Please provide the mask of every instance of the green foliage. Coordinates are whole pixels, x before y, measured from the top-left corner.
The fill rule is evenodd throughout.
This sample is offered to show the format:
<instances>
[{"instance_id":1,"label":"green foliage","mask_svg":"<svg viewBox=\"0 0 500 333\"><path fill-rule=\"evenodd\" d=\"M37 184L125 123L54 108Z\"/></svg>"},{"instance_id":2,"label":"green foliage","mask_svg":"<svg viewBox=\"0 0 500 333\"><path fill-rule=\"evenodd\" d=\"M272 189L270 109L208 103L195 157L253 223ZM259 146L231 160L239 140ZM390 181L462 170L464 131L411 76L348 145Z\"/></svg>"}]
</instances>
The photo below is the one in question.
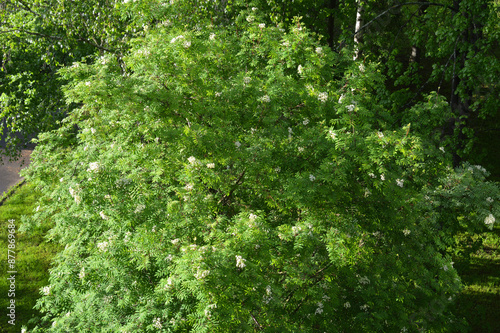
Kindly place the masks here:
<instances>
[{"instance_id":1,"label":"green foliage","mask_svg":"<svg viewBox=\"0 0 500 333\"><path fill-rule=\"evenodd\" d=\"M350 55L334 53L297 18L289 25L271 25L267 12L249 7L226 18L231 24L217 26L211 21L211 10L201 6L201 19L192 25L186 1L165 5L165 13L139 37L130 41L130 52L122 59L107 55L92 63L79 62L60 70L67 102L80 105L63 122L59 129L41 135L26 177L41 190L40 207L27 226L50 217L55 223L48 236L66 247L56 258L50 281L37 305L51 327L47 332L116 332L153 331L176 332L316 331L393 332L408 330L451 331L459 327L449 314L450 299L459 292L461 284L448 251L457 233L484 230L499 212L500 191L497 184L486 182L483 167L466 165L452 170L449 155L441 150L430 125L439 126L446 103L436 95L409 111L403 127L394 112L379 64L353 62ZM418 113L431 112L429 123L419 123Z\"/></svg>"}]
</instances>

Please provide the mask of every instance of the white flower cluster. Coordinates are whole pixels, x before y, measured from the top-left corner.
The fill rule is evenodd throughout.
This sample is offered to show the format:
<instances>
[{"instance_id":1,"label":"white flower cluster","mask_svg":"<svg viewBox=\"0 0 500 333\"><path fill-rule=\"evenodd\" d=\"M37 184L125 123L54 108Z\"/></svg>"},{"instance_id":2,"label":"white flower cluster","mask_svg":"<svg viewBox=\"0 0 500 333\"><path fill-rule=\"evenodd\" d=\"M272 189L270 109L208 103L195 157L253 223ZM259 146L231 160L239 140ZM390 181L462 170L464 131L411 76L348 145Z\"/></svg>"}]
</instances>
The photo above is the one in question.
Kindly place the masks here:
<instances>
[{"instance_id":1,"label":"white flower cluster","mask_svg":"<svg viewBox=\"0 0 500 333\"><path fill-rule=\"evenodd\" d=\"M182 35L178 35L180 36L175 37L169 42L173 43L177 42L176 41L184 38L184 36Z\"/></svg>"},{"instance_id":2,"label":"white flower cluster","mask_svg":"<svg viewBox=\"0 0 500 333\"><path fill-rule=\"evenodd\" d=\"M253 16L249 16L246 18L247 22L252 23L253 22L255 18Z\"/></svg>"},{"instance_id":3,"label":"white flower cluster","mask_svg":"<svg viewBox=\"0 0 500 333\"><path fill-rule=\"evenodd\" d=\"M315 50L315 52L319 55L320 55L324 52L323 51L321 47L317 47Z\"/></svg>"},{"instance_id":4,"label":"white flower cluster","mask_svg":"<svg viewBox=\"0 0 500 333\"><path fill-rule=\"evenodd\" d=\"M191 41L185 41L183 45L184 47L185 48L189 48L191 45Z\"/></svg>"},{"instance_id":5,"label":"white flower cluster","mask_svg":"<svg viewBox=\"0 0 500 333\"><path fill-rule=\"evenodd\" d=\"M216 33L211 33L209 37L209 40L214 40L216 35L214 34Z\"/></svg>"},{"instance_id":6,"label":"white flower cluster","mask_svg":"<svg viewBox=\"0 0 500 333\"><path fill-rule=\"evenodd\" d=\"M351 307L350 303L349 302L345 302L344 305L345 308L347 309Z\"/></svg>"},{"instance_id":7,"label":"white flower cluster","mask_svg":"<svg viewBox=\"0 0 500 333\"><path fill-rule=\"evenodd\" d=\"M197 160L196 159L194 156L190 156L188 159L188 160L191 165L195 165Z\"/></svg>"},{"instance_id":8,"label":"white flower cluster","mask_svg":"<svg viewBox=\"0 0 500 333\"><path fill-rule=\"evenodd\" d=\"M317 305L318 306L315 312L315 314L321 314L323 312L323 308L324 306L322 302L318 302Z\"/></svg>"},{"instance_id":9,"label":"white flower cluster","mask_svg":"<svg viewBox=\"0 0 500 333\"><path fill-rule=\"evenodd\" d=\"M259 24L259 28L262 29L266 28L265 27L265 25L266 24L263 23Z\"/></svg>"},{"instance_id":10,"label":"white flower cluster","mask_svg":"<svg viewBox=\"0 0 500 333\"><path fill-rule=\"evenodd\" d=\"M261 101L265 103L269 103L271 100L269 96L267 95L265 95L261 97L260 100Z\"/></svg>"},{"instance_id":11,"label":"white flower cluster","mask_svg":"<svg viewBox=\"0 0 500 333\"><path fill-rule=\"evenodd\" d=\"M106 214L102 211L99 213L102 219L107 220L109 219L109 217L105 215Z\"/></svg>"},{"instance_id":12,"label":"white flower cluster","mask_svg":"<svg viewBox=\"0 0 500 333\"><path fill-rule=\"evenodd\" d=\"M210 271L208 270L204 270L200 271L198 267L197 273L195 274L194 275L196 279L200 280L204 278L209 275Z\"/></svg>"},{"instance_id":13,"label":"white flower cluster","mask_svg":"<svg viewBox=\"0 0 500 333\"><path fill-rule=\"evenodd\" d=\"M87 172L95 172L99 171L99 163L97 162L93 162L89 164L89 169L88 167Z\"/></svg>"},{"instance_id":14,"label":"white flower cluster","mask_svg":"<svg viewBox=\"0 0 500 333\"><path fill-rule=\"evenodd\" d=\"M310 181L314 181L316 178L314 175L310 174L309 177Z\"/></svg>"},{"instance_id":15,"label":"white flower cluster","mask_svg":"<svg viewBox=\"0 0 500 333\"><path fill-rule=\"evenodd\" d=\"M244 84L248 85L251 81L251 77L247 77L249 76L243 78L243 80Z\"/></svg>"},{"instance_id":16,"label":"white flower cluster","mask_svg":"<svg viewBox=\"0 0 500 333\"><path fill-rule=\"evenodd\" d=\"M240 148L241 147L241 143L238 141L237 141L233 144L235 144L236 148Z\"/></svg>"},{"instance_id":17,"label":"white flower cluster","mask_svg":"<svg viewBox=\"0 0 500 333\"><path fill-rule=\"evenodd\" d=\"M136 208L134 212L134 213L138 214L136 213L139 213L144 210L146 206L142 204L139 204Z\"/></svg>"},{"instance_id":18,"label":"white flower cluster","mask_svg":"<svg viewBox=\"0 0 500 333\"><path fill-rule=\"evenodd\" d=\"M365 305L360 306L360 309L364 311L367 311L369 307L367 304L363 304Z\"/></svg>"},{"instance_id":19,"label":"white flower cluster","mask_svg":"<svg viewBox=\"0 0 500 333\"><path fill-rule=\"evenodd\" d=\"M305 126L308 125L309 121L308 117L307 119L306 117L303 121L303 125Z\"/></svg>"},{"instance_id":20,"label":"white flower cluster","mask_svg":"<svg viewBox=\"0 0 500 333\"><path fill-rule=\"evenodd\" d=\"M82 268L78 275L79 278L82 279L84 278L86 274L85 273L85 269L83 266Z\"/></svg>"},{"instance_id":21,"label":"white flower cluster","mask_svg":"<svg viewBox=\"0 0 500 333\"><path fill-rule=\"evenodd\" d=\"M318 100L324 103L328 100L328 93L326 92L322 92L318 94Z\"/></svg>"},{"instance_id":22,"label":"white flower cluster","mask_svg":"<svg viewBox=\"0 0 500 333\"><path fill-rule=\"evenodd\" d=\"M485 218L484 223L489 226L489 225L493 225L495 222L495 217L491 214L490 214Z\"/></svg>"},{"instance_id":23,"label":"white flower cluster","mask_svg":"<svg viewBox=\"0 0 500 333\"><path fill-rule=\"evenodd\" d=\"M370 284L370 279L369 281L368 277L364 276L365 277L361 277L358 279L359 283L364 285L366 284Z\"/></svg>"},{"instance_id":24,"label":"white flower cluster","mask_svg":"<svg viewBox=\"0 0 500 333\"><path fill-rule=\"evenodd\" d=\"M153 321L153 326L158 329L161 329L163 327L161 322L160 319L161 318L155 318Z\"/></svg>"},{"instance_id":25,"label":"white flower cluster","mask_svg":"<svg viewBox=\"0 0 500 333\"><path fill-rule=\"evenodd\" d=\"M81 197L78 195L77 194L75 190L70 187L69 190L70 194L73 198L78 205L81 201Z\"/></svg>"},{"instance_id":26,"label":"white flower cluster","mask_svg":"<svg viewBox=\"0 0 500 333\"><path fill-rule=\"evenodd\" d=\"M206 166L207 168L211 169L215 168L215 164L213 163L207 163Z\"/></svg>"},{"instance_id":27,"label":"white flower cluster","mask_svg":"<svg viewBox=\"0 0 500 333\"><path fill-rule=\"evenodd\" d=\"M337 134L331 130L329 130L328 133L330 137L334 140L336 139Z\"/></svg>"},{"instance_id":28,"label":"white flower cluster","mask_svg":"<svg viewBox=\"0 0 500 333\"><path fill-rule=\"evenodd\" d=\"M98 249L102 252L106 252L107 250L108 244L110 244L106 241L102 242L97 244Z\"/></svg>"},{"instance_id":29,"label":"white flower cluster","mask_svg":"<svg viewBox=\"0 0 500 333\"><path fill-rule=\"evenodd\" d=\"M51 286L49 285L50 286L46 286L42 288L42 291L45 296L48 296L49 295L51 290Z\"/></svg>"},{"instance_id":30,"label":"white flower cluster","mask_svg":"<svg viewBox=\"0 0 500 333\"><path fill-rule=\"evenodd\" d=\"M300 76L303 72L303 66L302 65L298 65L297 70L298 74L300 74Z\"/></svg>"},{"instance_id":31,"label":"white flower cluster","mask_svg":"<svg viewBox=\"0 0 500 333\"><path fill-rule=\"evenodd\" d=\"M246 266L245 261L246 263L246 259L243 259L242 256L237 255L235 256L236 258L236 267L240 268L244 268Z\"/></svg>"},{"instance_id":32,"label":"white flower cluster","mask_svg":"<svg viewBox=\"0 0 500 333\"><path fill-rule=\"evenodd\" d=\"M404 236L408 236L411 232L409 229L405 229L401 232L403 232Z\"/></svg>"},{"instance_id":33,"label":"white flower cluster","mask_svg":"<svg viewBox=\"0 0 500 333\"><path fill-rule=\"evenodd\" d=\"M404 179L396 179L397 186L401 187L402 188L404 184Z\"/></svg>"}]
</instances>

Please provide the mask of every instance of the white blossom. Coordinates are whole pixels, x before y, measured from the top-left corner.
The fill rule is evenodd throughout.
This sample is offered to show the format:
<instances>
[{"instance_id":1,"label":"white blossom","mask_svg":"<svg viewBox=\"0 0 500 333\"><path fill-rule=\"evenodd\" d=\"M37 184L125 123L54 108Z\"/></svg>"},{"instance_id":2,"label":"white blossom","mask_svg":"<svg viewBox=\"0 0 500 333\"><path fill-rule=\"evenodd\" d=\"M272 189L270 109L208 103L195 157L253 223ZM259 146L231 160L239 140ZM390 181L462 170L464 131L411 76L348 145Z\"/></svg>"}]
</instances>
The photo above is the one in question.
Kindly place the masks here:
<instances>
[{"instance_id":1,"label":"white blossom","mask_svg":"<svg viewBox=\"0 0 500 333\"><path fill-rule=\"evenodd\" d=\"M194 190L192 189L194 188L193 184L189 183L183 188L188 191Z\"/></svg>"},{"instance_id":2,"label":"white blossom","mask_svg":"<svg viewBox=\"0 0 500 333\"><path fill-rule=\"evenodd\" d=\"M402 188L404 184L404 179L396 179L397 186L401 187Z\"/></svg>"},{"instance_id":3,"label":"white blossom","mask_svg":"<svg viewBox=\"0 0 500 333\"><path fill-rule=\"evenodd\" d=\"M46 286L42 288L42 290L43 294L47 296L49 295L51 290L51 286L49 285L50 286Z\"/></svg>"},{"instance_id":4,"label":"white blossom","mask_svg":"<svg viewBox=\"0 0 500 333\"><path fill-rule=\"evenodd\" d=\"M318 302L317 305L318 306L315 312L315 314L321 314L323 311L323 304L322 302Z\"/></svg>"},{"instance_id":5,"label":"white blossom","mask_svg":"<svg viewBox=\"0 0 500 333\"><path fill-rule=\"evenodd\" d=\"M303 121L303 125L305 126L309 123L309 119L305 118Z\"/></svg>"},{"instance_id":6,"label":"white blossom","mask_svg":"<svg viewBox=\"0 0 500 333\"><path fill-rule=\"evenodd\" d=\"M90 130L92 134L95 134L96 132L97 131L93 128L90 129Z\"/></svg>"},{"instance_id":7,"label":"white blossom","mask_svg":"<svg viewBox=\"0 0 500 333\"><path fill-rule=\"evenodd\" d=\"M78 275L79 278L82 279L84 278L86 274L85 273L85 269L83 266L82 268Z\"/></svg>"},{"instance_id":8,"label":"white blossom","mask_svg":"<svg viewBox=\"0 0 500 333\"><path fill-rule=\"evenodd\" d=\"M195 278L199 280L204 278L209 275L210 271L208 270L203 270L201 271L198 269L196 274L194 274Z\"/></svg>"},{"instance_id":9,"label":"white blossom","mask_svg":"<svg viewBox=\"0 0 500 333\"><path fill-rule=\"evenodd\" d=\"M320 53L321 55L323 51L321 47L317 47L315 50L316 53L320 55Z\"/></svg>"},{"instance_id":10,"label":"white blossom","mask_svg":"<svg viewBox=\"0 0 500 333\"><path fill-rule=\"evenodd\" d=\"M412 232L408 229L405 229L402 231L405 236L407 236Z\"/></svg>"},{"instance_id":11,"label":"white blossom","mask_svg":"<svg viewBox=\"0 0 500 333\"><path fill-rule=\"evenodd\" d=\"M261 29L265 28L265 24L264 23L260 23L262 24L259 24L259 28Z\"/></svg>"},{"instance_id":12,"label":"white blossom","mask_svg":"<svg viewBox=\"0 0 500 333\"><path fill-rule=\"evenodd\" d=\"M206 166L207 168L211 169L215 168L215 164L213 163L207 163Z\"/></svg>"},{"instance_id":13,"label":"white blossom","mask_svg":"<svg viewBox=\"0 0 500 333\"><path fill-rule=\"evenodd\" d=\"M240 268L244 268L246 266L245 261L246 263L246 259L243 259L242 256L237 255L235 256L236 258L236 267Z\"/></svg>"},{"instance_id":14,"label":"white blossom","mask_svg":"<svg viewBox=\"0 0 500 333\"><path fill-rule=\"evenodd\" d=\"M153 326L158 329L161 329L163 327L161 322L160 319L161 318L155 318L153 321Z\"/></svg>"},{"instance_id":15,"label":"white blossom","mask_svg":"<svg viewBox=\"0 0 500 333\"><path fill-rule=\"evenodd\" d=\"M367 304L363 304L365 305L360 306L360 309L366 311L367 311L369 307Z\"/></svg>"},{"instance_id":16,"label":"white blossom","mask_svg":"<svg viewBox=\"0 0 500 333\"><path fill-rule=\"evenodd\" d=\"M288 48L290 46L290 42L289 41L285 41L281 44L285 47Z\"/></svg>"},{"instance_id":17,"label":"white blossom","mask_svg":"<svg viewBox=\"0 0 500 333\"><path fill-rule=\"evenodd\" d=\"M107 220L109 219L109 217L105 215L106 214L102 211L99 213L102 219Z\"/></svg>"},{"instance_id":18,"label":"white blossom","mask_svg":"<svg viewBox=\"0 0 500 333\"><path fill-rule=\"evenodd\" d=\"M383 173L380 177L382 181L385 181L385 176Z\"/></svg>"},{"instance_id":19,"label":"white blossom","mask_svg":"<svg viewBox=\"0 0 500 333\"><path fill-rule=\"evenodd\" d=\"M221 92L215 92L215 96L218 97L222 96L221 95Z\"/></svg>"},{"instance_id":20,"label":"white blossom","mask_svg":"<svg viewBox=\"0 0 500 333\"><path fill-rule=\"evenodd\" d=\"M237 141L233 144L235 144L236 148L240 148L241 144L239 141Z\"/></svg>"},{"instance_id":21,"label":"white blossom","mask_svg":"<svg viewBox=\"0 0 500 333\"><path fill-rule=\"evenodd\" d=\"M214 40L216 35L214 34L216 33L211 33L209 37L209 40Z\"/></svg>"},{"instance_id":22,"label":"white blossom","mask_svg":"<svg viewBox=\"0 0 500 333\"><path fill-rule=\"evenodd\" d=\"M346 309L351 307L350 303L349 302L345 302L344 305L344 306Z\"/></svg>"},{"instance_id":23,"label":"white blossom","mask_svg":"<svg viewBox=\"0 0 500 333\"><path fill-rule=\"evenodd\" d=\"M365 277L360 277L358 281L359 281L359 283L364 285L365 284L370 284L370 279L369 281L368 277L364 276Z\"/></svg>"},{"instance_id":24,"label":"white blossom","mask_svg":"<svg viewBox=\"0 0 500 333\"><path fill-rule=\"evenodd\" d=\"M360 72L364 72L365 71L365 67L364 64L361 63L359 66L359 68Z\"/></svg>"},{"instance_id":25,"label":"white blossom","mask_svg":"<svg viewBox=\"0 0 500 333\"><path fill-rule=\"evenodd\" d=\"M337 135L336 133L331 130L328 131L330 137L335 140Z\"/></svg>"},{"instance_id":26,"label":"white blossom","mask_svg":"<svg viewBox=\"0 0 500 333\"><path fill-rule=\"evenodd\" d=\"M345 97L345 96L343 93L339 98L338 103L342 103L342 102Z\"/></svg>"},{"instance_id":27,"label":"white blossom","mask_svg":"<svg viewBox=\"0 0 500 333\"><path fill-rule=\"evenodd\" d=\"M135 213L139 213L143 210L145 209L145 205L141 204L139 204L136 208L134 212Z\"/></svg>"},{"instance_id":28,"label":"white blossom","mask_svg":"<svg viewBox=\"0 0 500 333\"><path fill-rule=\"evenodd\" d=\"M89 164L89 168L87 170L89 173L90 171L97 172L99 169L99 163L97 162L93 162Z\"/></svg>"},{"instance_id":29,"label":"white blossom","mask_svg":"<svg viewBox=\"0 0 500 333\"><path fill-rule=\"evenodd\" d=\"M243 78L243 80L244 84L248 84L247 85L251 82L251 77L247 77L249 76Z\"/></svg>"},{"instance_id":30,"label":"white blossom","mask_svg":"<svg viewBox=\"0 0 500 333\"><path fill-rule=\"evenodd\" d=\"M180 36L175 37L169 42L174 43L178 40L181 39L185 38L184 37L183 35L178 35Z\"/></svg>"},{"instance_id":31,"label":"white blossom","mask_svg":"<svg viewBox=\"0 0 500 333\"><path fill-rule=\"evenodd\" d=\"M445 152L445 151L444 147L439 147L439 151L440 149L444 154Z\"/></svg>"},{"instance_id":32,"label":"white blossom","mask_svg":"<svg viewBox=\"0 0 500 333\"><path fill-rule=\"evenodd\" d=\"M314 175L310 174L309 177L310 181L314 181L316 178Z\"/></svg>"},{"instance_id":33,"label":"white blossom","mask_svg":"<svg viewBox=\"0 0 500 333\"><path fill-rule=\"evenodd\" d=\"M171 240L171 243L174 245L178 245L180 241L180 239L176 238L178 239Z\"/></svg>"},{"instance_id":34,"label":"white blossom","mask_svg":"<svg viewBox=\"0 0 500 333\"><path fill-rule=\"evenodd\" d=\"M253 16L249 16L246 18L247 22L252 23L254 21L254 17Z\"/></svg>"},{"instance_id":35,"label":"white blossom","mask_svg":"<svg viewBox=\"0 0 500 333\"><path fill-rule=\"evenodd\" d=\"M85 84L86 86L90 86L92 84L88 81L86 81Z\"/></svg>"},{"instance_id":36,"label":"white blossom","mask_svg":"<svg viewBox=\"0 0 500 333\"><path fill-rule=\"evenodd\" d=\"M108 242L106 241L103 242L99 243L98 242L97 246L100 251L105 252L106 252L108 244Z\"/></svg>"},{"instance_id":37,"label":"white blossom","mask_svg":"<svg viewBox=\"0 0 500 333\"><path fill-rule=\"evenodd\" d=\"M257 217L258 216L252 213L249 215L249 219L252 221L254 221Z\"/></svg>"},{"instance_id":38,"label":"white blossom","mask_svg":"<svg viewBox=\"0 0 500 333\"><path fill-rule=\"evenodd\" d=\"M260 99L262 102L269 103L271 100L269 96L267 95L265 95L260 98Z\"/></svg>"},{"instance_id":39,"label":"white blossom","mask_svg":"<svg viewBox=\"0 0 500 333\"><path fill-rule=\"evenodd\" d=\"M384 134L383 133L379 131L378 133L377 131L377 135L379 138L383 138L384 136Z\"/></svg>"},{"instance_id":40,"label":"white blossom","mask_svg":"<svg viewBox=\"0 0 500 333\"><path fill-rule=\"evenodd\" d=\"M443 265L443 267L442 267L444 271L448 271L448 269L449 269L447 265Z\"/></svg>"},{"instance_id":41,"label":"white blossom","mask_svg":"<svg viewBox=\"0 0 500 333\"><path fill-rule=\"evenodd\" d=\"M194 165L196 162L196 158L194 156L190 156L188 159L189 163L192 165Z\"/></svg>"},{"instance_id":42,"label":"white blossom","mask_svg":"<svg viewBox=\"0 0 500 333\"><path fill-rule=\"evenodd\" d=\"M355 105L353 104L349 105L347 105L346 108L348 111L349 112L350 112L354 111Z\"/></svg>"},{"instance_id":43,"label":"white blossom","mask_svg":"<svg viewBox=\"0 0 500 333\"><path fill-rule=\"evenodd\" d=\"M183 48L189 48L191 45L191 41L188 41L184 42L183 46L185 47Z\"/></svg>"},{"instance_id":44,"label":"white blossom","mask_svg":"<svg viewBox=\"0 0 500 333\"><path fill-rule=\"evenodd\" d=\"M489 197L485 200L489 203L492 203L494 200L490 197Z\"/></svg>"},{"instance_id":45,"label":"white blossom","mask_svg":"<svg viewBox=\"0 0 500 333\"><path fill-rule=\"evenodd\" d=\"M301 152L305 151L304 150L304 148L302 147L298 147L298 151Z\"/></svg>"},{"instance_id":46,"label":"white blossom","mask_svg":"<svg viewBox=\"0 0 500 333\"><path fill-rule=\"evenodd\" d=\"M251 11L255 11L259 8L255 7L250 8L253 10Z\"/></svg>"},{"instance_id":47,"label":"white blossom","mask_svg":"<svg viewBox=\"0 0 500 333\"><path fill-rule=\"evenodd\" d=\"M318 94L318 100L324 103L328 100L328 93L326 92L322 92Z\"/></svg>"},{"instance_id":48,"label":"white blossom","mask_svg":"<svg viewBox=\"0 0 500 333\"><path fill-rule=\"evenodd\" d=\"M303 69L302 65L298 65L297 70L298 74L302 74L303 73Z\"/></svg>"},{"instance_id":49,"label":"white blossom","mask_svg":"<svg viewBox=\"0 0 500 333\"><path fill-rule=\"evenodd\" d=\"M495 222L495 217L491 214L490 214L485 218L484 223L489 226L489 225L493 225Z\"/></svg>"}]
</instances>

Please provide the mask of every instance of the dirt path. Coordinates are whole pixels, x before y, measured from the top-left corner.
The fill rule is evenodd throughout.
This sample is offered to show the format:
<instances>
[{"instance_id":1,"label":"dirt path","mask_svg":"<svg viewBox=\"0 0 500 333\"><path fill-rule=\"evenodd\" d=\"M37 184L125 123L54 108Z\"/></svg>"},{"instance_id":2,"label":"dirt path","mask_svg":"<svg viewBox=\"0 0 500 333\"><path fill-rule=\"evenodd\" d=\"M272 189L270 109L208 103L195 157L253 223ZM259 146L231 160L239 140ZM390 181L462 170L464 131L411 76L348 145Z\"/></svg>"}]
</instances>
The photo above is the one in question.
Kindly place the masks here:
<instances>
[{"instance_id":1,"label":"dirt path","mask_svg":"<svg viewBox=\"0 0 500 333\"><path fill-rule=\"evenodd\" d=\"M19 171L29 165L30 157L32 150L22 150L22 158L17 161L13 162L9 162L8 157L2 157L3 164L0 164L0 196L10 188L10 187L15 185L23 179L19 175ZM21 163L24 161L24 164Z\"/></svg>"}]
</instances>

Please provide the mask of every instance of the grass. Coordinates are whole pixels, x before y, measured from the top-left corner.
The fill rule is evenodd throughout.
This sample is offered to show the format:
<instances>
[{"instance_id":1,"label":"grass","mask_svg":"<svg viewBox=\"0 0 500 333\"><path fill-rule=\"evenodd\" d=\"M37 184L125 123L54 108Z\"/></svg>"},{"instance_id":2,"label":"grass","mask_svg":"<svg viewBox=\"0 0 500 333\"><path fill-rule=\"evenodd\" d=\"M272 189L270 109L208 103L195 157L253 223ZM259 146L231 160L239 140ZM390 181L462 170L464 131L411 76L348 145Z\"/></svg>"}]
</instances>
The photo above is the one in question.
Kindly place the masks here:
<instances>
[{"instance_id":1,"label":"grass","mask_svg":"<svg viewBox=\"0 0 500 333\"><path fill-rule=\"evenodd\" d=\"M475 238L483 238L483 243L479 248L471 254L457 257L455 266L462 279L464 285L464 289L456 301L455 312L457 316L465 318L469 326L469 332L493 333L500 332L500 289L500 226L496 225L493 231L484 233L480 235L476 235Z\"/></svg>"},{"instance_id":2,"label":"grass","mask_svg":"<svg viewBox=\"0 0 500 333\"><path fill-rule=\"evenodd\" d=\"M21 222L19 218L23 215L32 215L38 193L29 185L24 185L11 192L0 207L0 268L2 275L0 282L0 306L3 310L0 322L0 332L20 332L23 325L27 326L30 320L36 321L41 314L33 308L39 295L39 289L48 284L48 272L51 260L57 251L58 247L45 241L44 236L50 226L46 225L32 231L28 236L17 231ZM14 220L16 226L15 249L15 271L17 271L15 282L15 297L8 297L9 285L7 278L7 272L11 270L8 266L8 231L7 226L10 220ZM11 298L15 300L15 327L7 322L11 319L6 316L7 307Z\"/></svg>"}]
</instances>

